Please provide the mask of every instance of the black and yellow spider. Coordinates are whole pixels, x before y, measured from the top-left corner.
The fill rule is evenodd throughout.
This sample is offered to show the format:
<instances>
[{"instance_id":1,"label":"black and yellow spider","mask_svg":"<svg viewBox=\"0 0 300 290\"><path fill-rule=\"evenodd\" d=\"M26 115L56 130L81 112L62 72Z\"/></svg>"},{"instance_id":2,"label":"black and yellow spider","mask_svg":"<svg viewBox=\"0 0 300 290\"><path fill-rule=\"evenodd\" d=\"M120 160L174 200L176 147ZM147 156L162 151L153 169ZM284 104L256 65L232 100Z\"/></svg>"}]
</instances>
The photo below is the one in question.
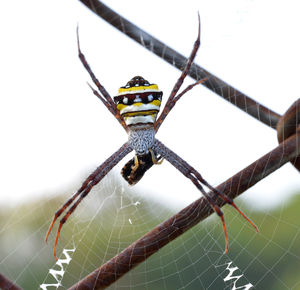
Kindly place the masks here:
<instances>
[{"instance_id":1,"label":"black and yellow spider","mask_svg":"<svg viewBox=\"0 0 300 290\"><path fill-rule=\"evenodd\" d=\"M79 58L91 77L98 90L95 89L90 86L93 92L103 103L121 124L128 134L128 141L93 172L83 183L79 189L55 214L46 236L46 242L57 218L70 206L71 206L61 220L58 229L54 246L54 255L57 260L56 249L58 240L62 226L84 198L91 190L96 185L106 176L111 169L129 153L134 150L136 155L122 169L122 175L130 185L138 182L149 168L154 164L160 164L164 158L178 169L185 176L190 179L206 198L214 210L222 220L225 235L226 245L225 254L228 250L228 237L224 218L220 207L215 203L213 198L205 191L202 185L204 185L227 203L231 205L257 230L256 226L244 215L230 198L210 185L197 171L184 160L154 137L166 117L179 99L196 85L207 80L203 79L185 88L181 93L177 94L192 64L200 44L200 21L199 19L198 36L190 56L182 73L174 86L163 110L158 119L157 118L161 103L162 97L162 93L156 84L151 84L143 78L139 76L132 78L125 86L120 88L118 95L113 100L106 90L100 83L94 74L81 51L77 28L77 38Z\"/></svg>"}]
</instances>

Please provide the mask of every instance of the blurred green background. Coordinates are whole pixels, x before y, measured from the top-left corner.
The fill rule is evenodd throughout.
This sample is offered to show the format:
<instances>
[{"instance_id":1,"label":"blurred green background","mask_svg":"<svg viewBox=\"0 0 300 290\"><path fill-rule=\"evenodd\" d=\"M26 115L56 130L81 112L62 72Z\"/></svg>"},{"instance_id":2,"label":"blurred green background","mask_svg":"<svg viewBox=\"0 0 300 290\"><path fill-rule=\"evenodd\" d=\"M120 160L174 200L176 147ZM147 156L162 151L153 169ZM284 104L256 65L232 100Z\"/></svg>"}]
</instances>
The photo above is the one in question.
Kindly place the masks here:
<instances>
[{"instance_id":1,"label":"blurred green background","mask_svg":"<svg viewBox=\"0 0 300 290\"><path fill-rule=\"evenodd\" d=\"M232 289L232 283L223 281L227 274L226 263L230 262L239 269L233 274L242 276L236 286L252 283L256 289L300 289L300 222L299 218L300 194L274 210L256 211L254 205L241 204L238 198L237 203L257 225L261 231L257 234L231 207L225 206L224 211L228 229L230 246L228 255L223 254L225 245L222 227L218 218L214 215L192 229L162 249L110 287L114 289ZM64 265L66 270L62 280L62 289L69 287L118 253L155 226L174 214L176 210L170 210L168 204L163 205L147 197L146 193L136 193L132 188L125 190L113 179L96 188L71 217L63 228L58 247L58 256L62 253L63 248L71 249L75 244L76 250L69 265ZM38 289L41 283L55 283L53 277L48 274L49 269L58 269L53 256L53 248L56 226L50 238L49 245L45 244L44 237L54 213L69 195L63 195L48 199L42 199L11 208L2 205L0 211L0 271L24 289Z\"/></svg>"}]
</instances>

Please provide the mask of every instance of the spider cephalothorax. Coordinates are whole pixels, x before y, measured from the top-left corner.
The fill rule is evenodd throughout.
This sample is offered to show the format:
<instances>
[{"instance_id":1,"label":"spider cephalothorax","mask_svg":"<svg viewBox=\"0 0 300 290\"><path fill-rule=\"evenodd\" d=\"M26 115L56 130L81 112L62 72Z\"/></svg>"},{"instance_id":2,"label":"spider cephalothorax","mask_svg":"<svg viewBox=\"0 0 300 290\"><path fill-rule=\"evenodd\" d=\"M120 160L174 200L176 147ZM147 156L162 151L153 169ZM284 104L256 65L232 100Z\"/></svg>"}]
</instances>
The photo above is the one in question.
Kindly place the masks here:
<instances>
[{"instance_id":1,"label":"spider cephalothorax","mask_svg":"<svg viewBox=\"0 0 300 290\"><path fill-rule=\"evenodd\" d=\"M240 211L231 198L216 189L212 186L191 166L184 160L161 142L155 138L155 134L169 113L181 97L196 85L201 83L207 79L200 80L184 89L180 94L178 92L187 74L190 69L200 44L200 21L199 19L198 36L191 54L181 75L175 84L168 98L165 107L157 120L157 116L161 103L162 93L155 84L151 84L140 76L132 78L125 86L120 88L118 95L113 100L109 94L95 76L80 49L78 34L77 35L79 58L91 77L98 90L90 86L94 94L98 97L124 128L128 134L128 141L124 144L92 173L87 178L78 190L55 214L46 236L46 242L50 233L58 217L66 210L68 210L60 221L56 237L54 248L54 255L56 259L56 248L61 229L63 225L79 204L91 190L95 185L99 183L116 164L132 151L135 151L135 156L123 168L121 173L129 184L134 184L142 178L145 172L155 164L160 164L163 158L168 161L186 177L191 180L196 187L204 196L210 205L218 215L222 221L226 242L226 253L228 249L228 240L227 231L223 214L219 206L215 203L214 198L219 197L226 203L232 206L257 230L256 226ZM211 194L206 192L203 186L211 190Z\"/></svg>"}]
</instances>

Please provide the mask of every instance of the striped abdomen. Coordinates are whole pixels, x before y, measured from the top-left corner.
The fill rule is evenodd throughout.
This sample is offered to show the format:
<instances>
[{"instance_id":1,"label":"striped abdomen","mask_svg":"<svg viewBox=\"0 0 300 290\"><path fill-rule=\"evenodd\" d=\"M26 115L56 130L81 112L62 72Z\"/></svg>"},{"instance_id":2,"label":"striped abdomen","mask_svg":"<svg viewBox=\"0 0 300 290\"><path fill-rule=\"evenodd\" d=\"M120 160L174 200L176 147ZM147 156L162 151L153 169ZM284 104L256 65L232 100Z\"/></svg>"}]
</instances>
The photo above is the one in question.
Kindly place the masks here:
<instances>
[{"instance_id":1,"label":"striped abdomen","mask_svg":"<svg viewBox=\"0 0 300 290\"><path fill-rule=\"evenodd\" d=\"M134 77L123 87L119 88L118 96L114 97L114 101L116 104L119 111L125 122L128 126L132 125L141 124L153 124L156 120L157 115L159 111L161 103L162 93L158 88L157 84L151 84L147 81L141 77Z\"/></svg>"}]
</instances>

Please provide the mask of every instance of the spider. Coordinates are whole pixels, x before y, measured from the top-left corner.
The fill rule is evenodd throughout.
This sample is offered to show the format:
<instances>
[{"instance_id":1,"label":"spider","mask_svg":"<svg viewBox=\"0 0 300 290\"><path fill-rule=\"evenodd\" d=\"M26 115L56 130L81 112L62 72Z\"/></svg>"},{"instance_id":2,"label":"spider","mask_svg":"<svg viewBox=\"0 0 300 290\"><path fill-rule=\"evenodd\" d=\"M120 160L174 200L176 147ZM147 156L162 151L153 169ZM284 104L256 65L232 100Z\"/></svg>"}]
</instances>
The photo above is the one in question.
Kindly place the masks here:
<instances>
[{"instance_id":1,"label":"spider","mask_svg":"<svg viewBox=\"0 0 300 290\"><path fill-rule=\"evenodd\" d=\"M235 204L232 199L209 184L200 174L200 173L155 137L156 133L167 116L180 98L195 86L207 80L208 79L202 79L188 86L180 93L178 92L182 84L190 69L200 45L200 19L198 15L198 34L191 53L183 70L179 78L175 84L159 117L157 118L161 103L163 93L158 88L157 84L152 84L140 76L133 77L126 85L120 88L117 96L113 99L95 76L80 48L79 35L77 26L77 45L79 58L98 90L89 85L94 95L96 95L121 124L128 134L128 141L124 144L92 173L87 178L75 194L65 202L65 203L55 214L45 238L46 242L58 217L65 211L67 211L60 221L56 236L54 247L54 256L57 260L56 250L61 228L80 203L87 195L95 185L99 183L111 170L120 161L128 154L132 151L135 151L134 158L128 161L122 169L121 174L130 185L137 183L143 176L145 172L155 164L161 164L164 158L168 161L185 176L190 179L207 200L210 205L220 218L222 222L226 243L225 254L228 250L228 236L223 213L212 197L204 190L203 186L205 186L226 203L232 206L258 231L255 225ZM70 205L70 209L66 210Z\"/></svg>"}]
</instances>

